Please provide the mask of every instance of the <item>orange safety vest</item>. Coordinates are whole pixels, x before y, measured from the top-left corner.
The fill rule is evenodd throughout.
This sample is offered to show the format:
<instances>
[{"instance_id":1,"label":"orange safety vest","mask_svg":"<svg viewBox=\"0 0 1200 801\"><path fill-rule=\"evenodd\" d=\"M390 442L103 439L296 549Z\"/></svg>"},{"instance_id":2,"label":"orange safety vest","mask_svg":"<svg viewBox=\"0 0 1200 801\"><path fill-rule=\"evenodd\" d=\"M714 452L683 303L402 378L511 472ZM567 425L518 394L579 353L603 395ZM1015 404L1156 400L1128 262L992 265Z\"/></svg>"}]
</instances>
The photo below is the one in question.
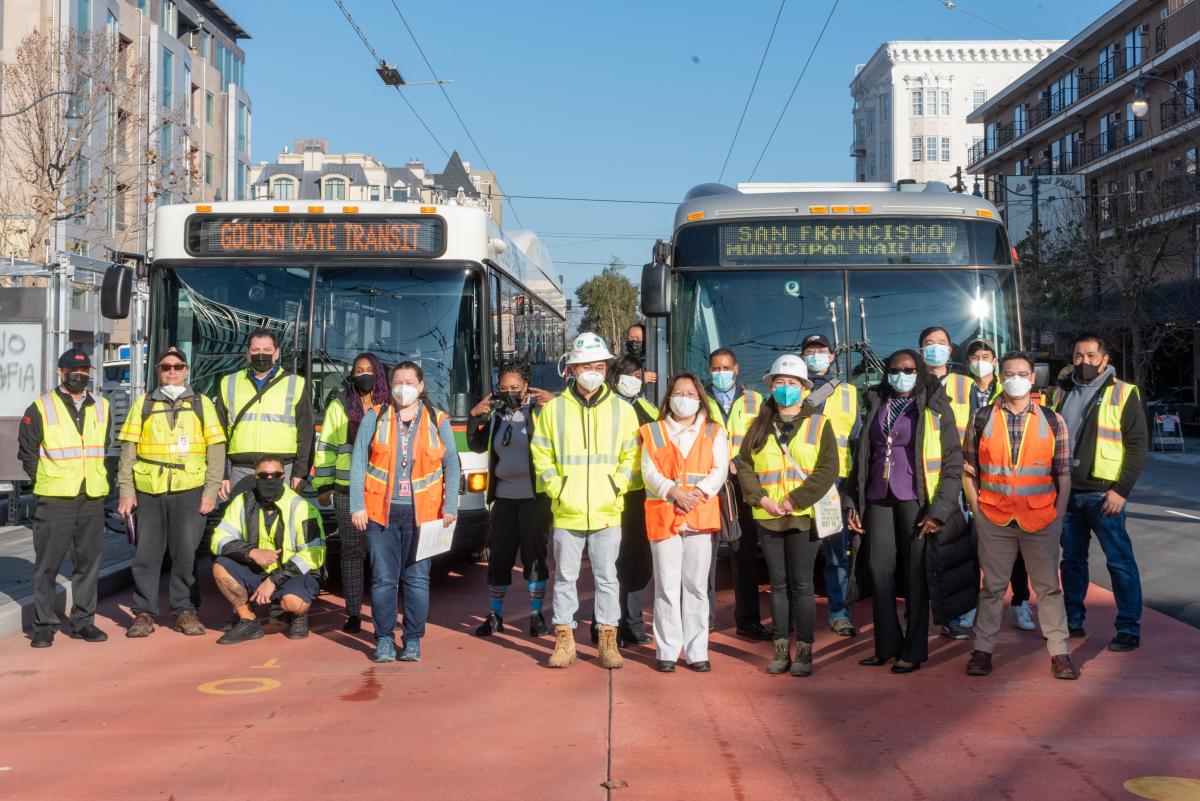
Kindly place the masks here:
<instances>
[{"instance_id":1,"label":"orange safety vest","mask_svg":"<svg viewBox=\"0 0 1200 801\"><path fill-rule=\"evenodd\" d=\"M410 442L412 462L410 477L412 496L417 526L438 519L442 516L444 479L441 461L446 449L438 430L447 415L422 404L417 417L417 425ZM370 519L383 527L387 525L393 490L393 473L396 460L397 442L395 416L392 405L388 404L379 408L375 432L370 447L364 482L365 507Z\"/></svg>"},{"instance_id":2,"label":"orange safety vest","mask_svg":"<svg viewBox=\"0 0 1200 801\"><path fill-rule=\"evenodd\" d=\"M686 458L669 438L665 421L658 421L642 426L641 435L643 446L658 469L664 476L675 479L676 485L685 490L694 488L713 468L713 451L718 425L710 420L705 422ZM719 499L715 496L698 505L690 512L684 513L671 500L647 496L645 506L647 538L652 542L665 540L679 533L685 526L692 531L711 532L721 528Z\"/></svg>"},{"instance_id":3,"label":"orange safety vest","mask_svg":"<svg viewBox=\"0 0 1200 801\"><path fill-rule=\"evenodd\" d=\"M987 422L978 440L979 504L982 512L994 525L1005 526L1015 520L1020 528L1028 532L1039 532L1056 519L1055 503L1057 492L1052 469L1055 450L1055 437L1043 408L1035 404L1031 405L1018 450L1017 465L1012 464L1010 442L1005 415L996 402L993 406Z\"/></svg>"}]
</instances>

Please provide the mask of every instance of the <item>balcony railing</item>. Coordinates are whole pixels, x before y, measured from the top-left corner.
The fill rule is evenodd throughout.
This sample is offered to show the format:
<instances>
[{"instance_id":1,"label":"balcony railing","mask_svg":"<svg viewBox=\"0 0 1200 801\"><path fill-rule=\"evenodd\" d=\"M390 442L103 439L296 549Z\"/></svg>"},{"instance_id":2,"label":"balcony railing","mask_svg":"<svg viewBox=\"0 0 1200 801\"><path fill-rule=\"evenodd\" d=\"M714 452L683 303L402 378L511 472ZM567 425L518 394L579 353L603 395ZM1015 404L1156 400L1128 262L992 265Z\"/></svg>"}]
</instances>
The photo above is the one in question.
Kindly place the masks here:
<instances>
[{"instance_id":1,"label":"balcony railing","mask_svg":"<svg viewBox=\"0 0 1200 801\"><path fill-rule=\"evenodd\" d=\"M1160 104L1160 130L1165 131L1197 115L1197 106L1195 97L1177 93L1171 99Z\"/></svg>"},{"instance_id":2,"label":"balcony railing","mask_svg":"<svg viewBox=\"0 0 1200 801\"><path fill-rule=\"evenodd\" d=\"M1080 157L1079 166L1085 165L1123 148L1142 138L1145 132L1145 121L1134 119L1110 127L1096 136L1084 142L1080 150Z\"/></svg>"}]
</instances>

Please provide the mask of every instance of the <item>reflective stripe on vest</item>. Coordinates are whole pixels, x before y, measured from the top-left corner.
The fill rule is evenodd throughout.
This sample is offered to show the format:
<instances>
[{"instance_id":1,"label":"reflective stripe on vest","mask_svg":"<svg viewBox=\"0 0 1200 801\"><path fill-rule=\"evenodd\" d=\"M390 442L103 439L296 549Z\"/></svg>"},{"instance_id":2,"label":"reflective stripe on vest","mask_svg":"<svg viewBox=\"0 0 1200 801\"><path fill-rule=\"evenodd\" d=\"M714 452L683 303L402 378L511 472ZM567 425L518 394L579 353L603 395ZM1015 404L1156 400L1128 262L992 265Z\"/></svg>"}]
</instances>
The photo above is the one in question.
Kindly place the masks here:
<instances>
[{"instance_id":1,"label":"reflective stripe on vest","mask_svg":"<svg viewBox=\"0 0 1200 801\"><path fill-rule=\"evenodd\" d=\"M949 373L943 378L942 383L949 398L959 436L961 443L965 438L970 413L970 395L972 379L968 376L957 373Z\"/></svg>"},{"instance_id":2,"label":"reflective stripe on vest","mask_svg":"<svg viewBox=\"0 0 1200 801\"><path fill-rule=\"evenodd\" d=\"M267 453L283 456L294 456L297 451L298 434L295 406L305 387L304 379L295 375L288 375L281 379L272 378L273 384L259 397L256 386L244 370L228 375L221 383L220 390L228 421L233 428L228 433L228 455Z\"/></svg>"},{"instance_id":3,"label":"reflective stripe on vest","mask_svg":"<svg viewBox=\"0 0 1200 801\"><path fill-rule=\"evenodd\" d=\"M250 527L246 519L245 499L248 493L239 493L230 501L211 539L210 548L212 555L217 556L229 542L244 541L257 548L281 551L280 559L262 569L268 574L290 562L303 573L320 569L325 563L325 541L319 512L305 499L286 487L277 504L281 511L276 524L284 529L282 537L275 538L267 528L262 507L256 508L258 536L257 542L250 542ZM316 520L318 537L312 541L300 536L309 520Z\"/></svg>"},{"instance_id":4,"label":"reflective stripe on vest","mask_svg":"<svg viewBox=\"0 0 1200 801\"><path fill-rule=\"evenodd\" d=\"M79 496L81 490L89 498L106 497L109 491L108 475L104 464L106 435L109 423L109 405L102 397L92 394L93 404L82 409L84 431L79 431L66 406L57 392L53 391L36 399L34 405L42 419L43 429L34 487L35 495L66 498Z\"/></svg>"},{"instance_id":5,"label":"reflective stripe on vest","mask_svg":"<svg viewBox=\"0 0 1200 801\"><path fill-rule=\"evenodd\" d=\"M713 468L714 446L718 423L706 420L697 435L688 454L683 455L675 444L670 440L665 421L654 422L642 427L644 445L650 458L663 476L674 480L677 487L687 490L694 488ZM647 539L653 542L668 539L686 528L693 531L717 531L720 527L719 499L715 496L699 504L690 512L684 512L669 500L651 496L648 489L645 505Z\"/></svg>"},{"instance_id":6,"label":"reflective stripe on vest","mask_svg":"<svg viewBox=\"0 0 1200 801\"><path fill-rule=\"evenodd\" d=\"M769 436L761 449L753 454L752 466L767 496L780 504L792 490L799 488L817 466L821 433L828 420L822 414L814 414L804 419L788 445L792 460L785 456L774 434ZM760 506L755 506L752 511L754 519L776 519ZM794 511L793 516L813 515L812 507Z\"/></svg>"},{"instance_id":7,"label":"reflective stripe on vest","mask_svg":"<svg viewBox=\"0 0 1200 801\"><path fill-rule=\"evenodd\" d=\"M834 430L839 456L839 478L848 477L852 463L852 456L850 446L850 436L858 419L857 390L852 384L840 383L829 397L823 403L822 412L828 419Z\"/></svg>"},{"instance_id":8,"label":"reflective stripe on vest","mask_svg":"<svg viewBox=\"0 0 1200 801\"><path fill-rule=\"evenodd\" d=\"M411 455L410 484L416 521L420 525L441 517L444 502L442 458L446 449L437 430L448 417L442 412L430 410L425 404L421 404L418 413L416 428L411 437ZM370 447L364 482L365 503L369 518L383 527L387 524L394 486L394 474L398 436L392 431L395 427L395 412L390 404L379 409L375 432Z\"/></svg>"},{"instance_id":9,"label":"reflective stripe on vest","mask_svg":"<svg viewBox=\"0 0 1200 801\"><path fill-rule=\"evenodd\" d=\"M997 402L994 406L978 442L979 494L980 509L991 522L1004 527L1015 520L1021 529L1031 532L1041 531L1053 522L1056 516L1054 503L1057 493L1052 471L1055 446L1054 436L1044 412L1035 403L1027 413L1037 421L1027 420L1024 427L1016 464L1012 464L1012 451L1006 415Z\"/></svg>"},{"instance_id":10,"label":"reflective stripe on vest","mask_svg":"<svg viewBox=\"0 0 1200 801\"><path fill-rule=\"evenodd\" d=\"M925 422L922 443L922 466L927 496L926 501L930 503L936 494L940 481L942 467L941 418L927 407L925 411Z\"/></svg>"},{"instance_id":11,"label":"reflective stripe on vest","mask_svg":"<svg viewBox=\"0 0 1200 801\"><path fill-rule=\"evenodd\" d=\"M209 444L223 442L224 436L213 409L201 410L207 425L201 426L201 416L196 414L195 405L207 402L201 395L182 400L183 405L176 410L171 402L152 397L149 419L142 418L146 396L142 395L132 406L119 435L121 441L136 442L138 459L132 467L136 491L155 495L190 490L204 485L207 466L207 448ZM175 410L175 425L169 425L168 415ZM186 442L186 448L180 448L180 442Z\"/></svg>"},{"instance_id":12,"label":"reflective stripe on vest","mask_svg":"<svg viewBox=\"0 0 1200 801\"><path fill-rule=\"evenodd\" d=\"M1122 427L1122 420L1125 407L1131 398L1139 395L1137 386L1115 379L1103 392L1097 412L1097 438L1092 469L1093 477L1106 481L1115 481L1119 478L1125 454Z\"/></svg>"}]
</instances>

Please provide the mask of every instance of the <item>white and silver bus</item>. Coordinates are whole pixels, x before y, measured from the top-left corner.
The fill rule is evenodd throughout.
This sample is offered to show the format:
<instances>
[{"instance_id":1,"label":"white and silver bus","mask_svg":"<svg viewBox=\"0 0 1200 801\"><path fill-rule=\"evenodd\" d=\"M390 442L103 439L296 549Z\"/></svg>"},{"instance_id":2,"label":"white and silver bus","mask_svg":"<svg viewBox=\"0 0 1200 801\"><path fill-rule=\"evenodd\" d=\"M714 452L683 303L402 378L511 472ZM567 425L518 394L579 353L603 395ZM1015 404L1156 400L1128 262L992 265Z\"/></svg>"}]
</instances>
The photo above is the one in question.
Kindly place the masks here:
<instances>
[{"instance_id":1,"label":"white and silver bus","mask_svg":"<svg viewBox=\"0 0 1200 801\"><path fill-rule=\"evenodd\" d=\"M278 333L284 366L308 379L319 421L329 400L342 390L356 354L373 351L389 366L408 359L422 366L431 403L451 414L464 473L453 553L465 555L479 551L487 541L485 499L487 458L467 451L464 432L469 410L493 387L499 359L522 356L534 365L534 380L554 386L555 364L563 349L565 306L562 289L545 249L527 231L504 235L481 206L407 203L258 200L163 206L156 211L153 249L145 268L149 286L148 337L151 354L175 344L187 353L191 366L190 381L197 390L215 396L218 376L244 368L248 332L262 325ZM106 313L116 317L127 313L131 278L126 267L114 267L105 289Z\"/></svg>"},{"instance_id":2,"label":"white and silver bus","mask_svg":"<svg viewBox=\"0 0 1200 801\"><path fill-rule=\"evenodd\" d=\"M952 362L963 368L965 345L983 337L1001 352L1021 346L1014 253L996 208L980 197L951 193L943 184L743 184L735 188L710 183L692 189L677 209L671 242L656 245L653 261L643 269L642 311L654 321L653 363L672 372L686 370L705 375L710 351L725 346L736 352L744 382L755 383L780 353L798 351L805 335L823 333L836 348L838 373L861 387L881 379L882 359L899 348L916 348L919 331L934 324L947 328L954 344Z\"/></svg>"}]
</instances>

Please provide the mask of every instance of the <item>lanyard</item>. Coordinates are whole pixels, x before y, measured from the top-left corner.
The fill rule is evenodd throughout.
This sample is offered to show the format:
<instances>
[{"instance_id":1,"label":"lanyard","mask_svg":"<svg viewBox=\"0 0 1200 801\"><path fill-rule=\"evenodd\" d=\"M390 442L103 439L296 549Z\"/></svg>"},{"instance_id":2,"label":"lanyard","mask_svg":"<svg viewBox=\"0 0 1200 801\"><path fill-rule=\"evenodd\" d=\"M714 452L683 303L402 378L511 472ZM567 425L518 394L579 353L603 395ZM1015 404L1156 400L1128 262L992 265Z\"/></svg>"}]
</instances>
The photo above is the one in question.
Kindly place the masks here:
<instances>
[{"instance_id":1,"label":"lanyard","mask_svg":"<svg viewBox=\"0 0 1200 801\"><path fill-rule=\"evenodd\" d=\"M910 397L905 399L889 399L885 412L883 428L886 438L882 477L885 481L890 479L893 462L892 458L893 440L893 427L898 418L905 413L913 401Z\"/></svg>"}]
</instances>

